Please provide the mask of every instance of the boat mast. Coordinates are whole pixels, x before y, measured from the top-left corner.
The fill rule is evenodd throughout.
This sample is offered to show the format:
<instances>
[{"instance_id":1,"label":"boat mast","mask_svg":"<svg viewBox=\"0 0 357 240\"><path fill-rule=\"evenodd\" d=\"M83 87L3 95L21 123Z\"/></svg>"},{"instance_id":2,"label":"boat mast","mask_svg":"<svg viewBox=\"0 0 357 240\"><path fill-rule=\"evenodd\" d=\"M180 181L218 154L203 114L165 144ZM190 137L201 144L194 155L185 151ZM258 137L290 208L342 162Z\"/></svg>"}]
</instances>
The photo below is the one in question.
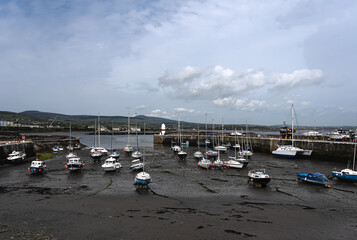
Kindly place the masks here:
<instances>
[{"instance_id":1,"label":"boat mast","mask_svg":"<svg viewBox=\"0 0 357 240\"><path fill-rule=\"evenodd\" d=\"M71 151L71 121L70 123L70 128L69 141L69 146L68 149L70 153Z\"/></svg>"},{"instance_id":2,"label":"boat mast","mask_svg":"<svg viewBox=\"0 0 357 240\"><path fill-rule=\"evenodd\" d=\"M128 146L130 143L130 113L128 113Z\"/></svg>"},{"instance_id":3,"label":"boat mast","mask_svg":"<svg viewBox=\"0 0 357 240\"><path fill-rule=\"evenodd\" d=\"M200 150L199 141L199 137L200 133L199 128L199 122L198 124L198 133L197 142L198 150Z\"/></svg>"},{"instance_id":4,"label":"boat mast","mask_svg":"<svg viewBox=\"0 0 357 240\"><path fill-rule=\"evenodd\" d=\"M145 160L146 146L146 136L145 138L146 134L146 124L144 121L144 143L143 158L143 172L145 172L144 167L145 169Z\"/></svg>"},{"instance_id":5,"label":"boat mast","mask_svg":"<svg viewBox=\"0 0 357 240\"><path fill-rule=\"evenodd\" d=\"M205 152L207 152L207 112L205 115L205 131L206 137L204 138L206 138L204 143L205 145Z\"/></svg>"},{"instance_id":6,"label":"boat mast","mask_svg":"<svg viewBox=\"0 0 357 240\"><path fill-rule=\"evenodd\" d=\"M178 144L182 149L181 141L181 137L180 122L180 114L178 114Z\"/></svg>"},{"instance_id":7,"label":"boat mast","mask_svg":"<svg viewBox=\"0 0 357 240\"><path fill-rule=\"evenodd\" d=\"M222 117L222 143L221 141L222 145L223 147L223 134L224 122Z\"/></svg>"},{"instance_id":8,"label":"boat mast","mask_svg":"<svg viewBox=\"0 0 357 240\"><path fill-rule=\"evenodd\" d=\"M94 132L94 149L96 147L97 141L96 137L97 127L97 123L95 119Z\"/></svg>"},{"instance_id":9,"label":"boat mast","mask_svg":"<svg viewBox=\"0 0 357 240\"><path fill-rule=\"evenodd\" d=\"M100 131L101 133L100 124L100 115L98 115L98 147L100 147L101 146L100 141Z\"/></svg>"},{"instance_id":10,"label":"boat mast","mask_svg":"<svg viewBox=\"0 0 357 240\"><path fill-rule=\"evenodd\" d=\"M111 143L111 148L113 154L113 121L112 124L112 130Z\"/></svg>"},{"instance_id":11,"label":"boat mast","mask_svg":"<svg viewBox=\"0 0 357 240\"><path fill-rule=\"evenodd\" d=\"M291 109L292 113L292 148L294 145L294 106L292 103L292 111Z\"/></svg>"},{"instance_id":12,"label":"boat mast","mask_svg":"<svg viewBox=\"0 0 357 240\"><path fill-rule=\"evenodd\" d=\"M137 113L135 113L136 123L136 141L137 145L136 143L137 147L137 151L138 149L138 136L137 131L138 133L137 120Z\"/></svg>"},{"instance_id":13,"label":"boat mast","mask_svg":"<svg viewBox=\"0 0 357 240\"><path fill-rule=\"evenodd\" d=\"M355 165L356 151L356 136L354 140L355 141L354 148L353 165L352 168L353 171L355 169ZM356 135L357 133L357 127L356 129Z\"/></svg>"}]
</instances>

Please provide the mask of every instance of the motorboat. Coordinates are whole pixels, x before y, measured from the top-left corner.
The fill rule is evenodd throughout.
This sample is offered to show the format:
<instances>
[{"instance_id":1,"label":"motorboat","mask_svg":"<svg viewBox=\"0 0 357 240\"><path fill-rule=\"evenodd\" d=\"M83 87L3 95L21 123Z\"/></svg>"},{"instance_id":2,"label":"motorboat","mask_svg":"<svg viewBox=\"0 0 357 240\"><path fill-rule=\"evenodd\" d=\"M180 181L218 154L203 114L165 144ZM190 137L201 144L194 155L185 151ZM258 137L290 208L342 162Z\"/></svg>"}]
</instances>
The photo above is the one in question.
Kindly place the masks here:
<instances>
[{"instance_id":1,"label":"motorboat","mask_svg":"<svg viewBox=\"0 0 357 240\"><path fill-rule=\"evenodd\" d=\"M75 144L73 147L74 150L80 150L81 149L81 145L79 144Z\"/></svg>"},{"instance_id":2,"label":"motorboat","mask_svg":"<svg viewBox=\"0 0 357 240\"><path fill-rule=\"evenodd\" d=\"M339 129L334 131L327 134L329 140L338 141L350 140L351 136L351 131L346 129Z\"/></svg>"},{"instance_id":3,"label":"motorboat","mask_svg":"<svg viewBox=\"0 0 357 240\"><path fill-rule=\"evenodd\" d=\"M26 155L24 152L16 151L14 151L8 155L7 160L12 163L19 163L23 161L25 159Z\"/></svg>"},{"instance_id":4,"label":"motorboat","mask_svg":"<svg viewBox=\"0 0 357 240\"><path fill-rule=\"evenodd\" d=\"M109 158L105 160L104 165L103 163L102 167L106 172L115 171L118 169L120 169L122 167L120 162L115 158L111 157L109 157Z\"/></svg>"},{"instance_id":5,"label":"motorboat","mask_svg":"<svg viewBox=\"0 0 357 240\"><path fill-rule=\"evenodd\" d=\"M270 182L271 178L268 174L265 173L265 169L258 169L256 170L252 170L248 172L248 179L249 183L258 184L262 186L264 186Z\"/></svg>"},{"instance_id":6,"label":"motorboat","mask_svg":"<svg viewBox=\"0 0 357 240\"><path fill-rule=\"evenodd\" d=\"M310 131L302 133L303 136L312 137L322 136L322 133L321 133L317 131Z\"/></svg>"},{"instance_id":7,"label":"motorboat","mask_svg":"<svg viewBox=\"0 0 357 240\"><path fill-rule=\"evenodd\" d=\"M213 162L211 165L212 167L217 168L222 168L226 165L225 164L219 157L214 161Z\"/></svg>"},{"instance_id":8,"label":"motorboat","mask_svg":"<svg viewBox=\"0 0 357 240\"><path fill-rule=\"evenodd\" d=\"M210 168L212 163L211 162L210 160L204 157L198 162L197 166L203 168L208 169Z\"/></svg>"},{"instance_id":9,"label":"motorboat","mask_svg":"<svg viewBox=\"0 0 357 240\"><path fill-rule=\"evenodd\" d=\"M71 171L81 171L84 166L84 162L78 157L74 157L69 159L68 160L68 161L66 165L64 166Z\"/></svg>"},{"instance_id":10,"label":"motorboat","mask_svg":"<svg viewBox=\"0 0 357 240\"><path fill-rule=\"evenodd\" d=\"M36 161L32 161L30 167L28 167L28 172L31 174L41 174L46 173L48 169L44 161L34 160Z\"/></svg>"},{"instance_id":11,"label":"motorboat","mask_svg":"<svg viewBox=\"0 0 357 240\"><path fill-rule=\"evenodd\" d=\"M109 157L116 158L116 159L120 157L120 153L118 152L114 149L110 155L109 156Z\"/></svg>"},{"instance_id":12,"label":"motorboat","mask_svg":"<svg viewBox=\"0 0 357 240\"><path fill-rule=\"evenodd\" d=\"M130 167L130 171L137 171L143 169L144 165L145 165L144 162L141 162L141 159L136 159L132 161L132 165Z\"/></svg>"},{"instance_id":13,"label":"motorboat","mask_svg":"<svg viewBox=\"0 0 357 240\"><path fill-rule=\"evenodd\" d=\"M314 172L312 173L304 174L306 173L298 174L297 173L297 177L299 181L300 182L305 182L317 184L323 185L327 187L330 187L330 185L328 185L328 180L326 176L325 175L318 172Z\"/></svg>"}]
</instances>

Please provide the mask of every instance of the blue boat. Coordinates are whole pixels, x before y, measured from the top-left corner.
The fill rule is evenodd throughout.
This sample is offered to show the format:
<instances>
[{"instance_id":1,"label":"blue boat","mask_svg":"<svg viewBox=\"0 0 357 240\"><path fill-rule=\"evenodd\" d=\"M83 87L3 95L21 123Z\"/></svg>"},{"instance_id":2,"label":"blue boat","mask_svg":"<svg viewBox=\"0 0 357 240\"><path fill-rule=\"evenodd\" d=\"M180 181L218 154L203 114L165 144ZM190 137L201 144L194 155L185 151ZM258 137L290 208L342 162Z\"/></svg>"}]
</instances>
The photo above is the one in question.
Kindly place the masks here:
<instances>
[{"instance_id":1,"label":"blue boat","mask_svg":"<svg viewBox=\"0 0 357 240\"><path fill-rule=\"evenodd\" d=\"M314 173L310 173L306 174L305 173L299 174L297 174L298 180L301 182L305 182L317 184L323 185L327 187L330 187L330 185L328 185L328 180L326 176L325 175L318 172L312 172Z\"/></svg>"}]
</instances>

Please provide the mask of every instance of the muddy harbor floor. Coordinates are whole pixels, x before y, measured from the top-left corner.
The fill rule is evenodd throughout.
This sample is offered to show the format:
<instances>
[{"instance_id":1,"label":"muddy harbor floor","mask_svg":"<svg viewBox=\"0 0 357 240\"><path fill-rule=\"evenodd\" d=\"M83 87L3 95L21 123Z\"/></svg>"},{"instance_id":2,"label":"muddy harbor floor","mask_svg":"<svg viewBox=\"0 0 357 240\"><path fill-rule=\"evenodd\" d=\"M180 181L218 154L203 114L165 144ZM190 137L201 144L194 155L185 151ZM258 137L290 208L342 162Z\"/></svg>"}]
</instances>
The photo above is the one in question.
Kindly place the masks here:
<instances>
[{"instance_id":1,"label":"muddy harbor floor","mask_svg":"<svg viewBox=\"0 0 357 240\"><path fill-rule=\"evenodd\" d=\"M321 161L314 159L279 159L267 154L256 153L252 158L247 169L202 170L197 167L197 161L193 159L194 148L189 148L186 161L181 161L167 147L157 146L153 149L147 150L147 170L152 176L150 190L135 191L133 185L135 174L128 170L132 159L121 152L120 159L123 167L119 172L105 173L101 167L101 163L94 163L90 157L88 148L77 152L85 162L85 170L80 173L69 173L65 167L65 154L61 153L46 161L50 171L45 176L31 176L27 174L28 163L0 168L0 239L134 239L138 238L153 239L311 239L357 239L357 184L343 182L331 179L331 189L320 186L298 183L296 177L297 173L319 171L330 176L330 170L346 168L345 164ZM247 183L247 171L256 168L265 168L267 173L272 176L272 182L265 188L255 187ZM235 153L231 151L221 155L223 159Z\"/></svg>"}]
</instances>

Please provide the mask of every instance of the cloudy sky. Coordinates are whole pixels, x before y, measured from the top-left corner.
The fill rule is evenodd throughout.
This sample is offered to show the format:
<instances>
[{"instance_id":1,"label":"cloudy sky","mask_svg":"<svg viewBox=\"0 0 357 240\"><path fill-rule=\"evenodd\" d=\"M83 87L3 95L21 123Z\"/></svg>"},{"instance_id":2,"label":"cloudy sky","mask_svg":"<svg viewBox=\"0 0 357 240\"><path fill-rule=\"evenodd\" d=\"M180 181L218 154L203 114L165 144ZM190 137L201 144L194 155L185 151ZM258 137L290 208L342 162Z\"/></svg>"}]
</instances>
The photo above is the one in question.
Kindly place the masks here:
<instances>
[{"instance_id":1,"label":"cloudy sky","mask_svg":"<svg viewBox=\"0 0 357 240\"><path fill-rule=\"evenodd\" d=\"M206 113L209 122L221 123L280 124L284 121L290 121L291 103L295 106L296 117L299 125L357 125L357 80L354 75L357 70L357 2L346 0L269 0L199 0L195 1L173 0L87 0L53 0L11 1L1 0L0 5L0 110L13 111L35 110L70 114L133 115L134 113L176 119L179 112L182 120L204 122Z\"/></svg>"}]
</instances>

